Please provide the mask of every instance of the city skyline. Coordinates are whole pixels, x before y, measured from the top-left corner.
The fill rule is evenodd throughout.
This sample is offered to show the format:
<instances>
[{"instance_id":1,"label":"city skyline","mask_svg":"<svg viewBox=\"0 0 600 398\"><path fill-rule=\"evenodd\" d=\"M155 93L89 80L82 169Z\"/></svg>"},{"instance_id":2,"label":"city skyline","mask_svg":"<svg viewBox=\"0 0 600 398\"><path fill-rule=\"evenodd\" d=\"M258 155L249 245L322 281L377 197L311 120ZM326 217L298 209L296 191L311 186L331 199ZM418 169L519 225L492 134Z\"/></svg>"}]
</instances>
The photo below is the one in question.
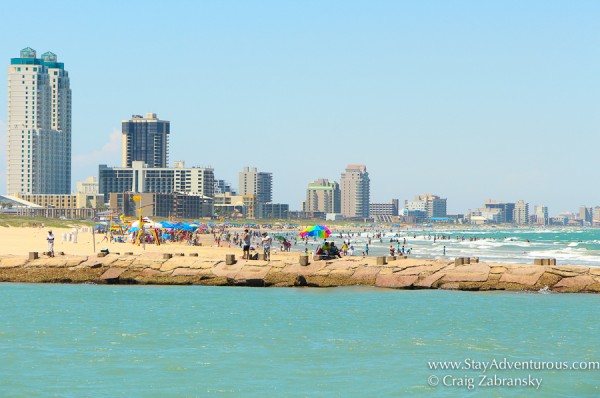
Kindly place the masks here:
<instances>
[{"instance_id":1,"label":"city skyline","mask_svg":"<svg viewBox=\"0 0 600 398\"><path fill-rule=\"evenodd\" d=\"M576 210L583 202L591 206L600 201L600 189L592 183L596 161L582 149L600 144L596 131L600 123L597 108L600 86L597 76L599 57L594 47L595 20L600 4L582 3L575 7L559 2L484 4L473 2L420 4L344 3L289 5L265 2L258 5L176 4L166 10L144 3L119 4L109 2L90 19L90 5L77 8L38 4L29 30L21 32L17 24L24 12L16 3L6 6L7 17L0 31L13 39L0 42L0 51L6 62L27 46L55 51L68 66L73 92L73 183L97 172L97 164L120 165L120 121L135 113L155 112L173 123L170 160L213 165L216 177L234 184L238 171L250 163L261 170L274 172L273 200L299 209L305 194L305 185L319 177L335 181L347 163L367 164L371 178L371 202L385 202L393 198L408 199L418 192L434 192L448 198L448 213L464 213L490 198L547 205L553 213ZM159 31L140 22L120 20L116 15L135 14L142 21L160 11L166 20ZM1 141L1 187L6 187L6 138ZM57 36L47 36L42 21L54 20ZM0 133L6 137L7 113L0 111ZM115 21L115 28L99 36L105 20ZM188 55L187 63L172 63L180 54ZM6 95L1 95L0 108L7 110ZM6 80L1 81L0 90L7 92Z\"/></svg>"}]
</instances>

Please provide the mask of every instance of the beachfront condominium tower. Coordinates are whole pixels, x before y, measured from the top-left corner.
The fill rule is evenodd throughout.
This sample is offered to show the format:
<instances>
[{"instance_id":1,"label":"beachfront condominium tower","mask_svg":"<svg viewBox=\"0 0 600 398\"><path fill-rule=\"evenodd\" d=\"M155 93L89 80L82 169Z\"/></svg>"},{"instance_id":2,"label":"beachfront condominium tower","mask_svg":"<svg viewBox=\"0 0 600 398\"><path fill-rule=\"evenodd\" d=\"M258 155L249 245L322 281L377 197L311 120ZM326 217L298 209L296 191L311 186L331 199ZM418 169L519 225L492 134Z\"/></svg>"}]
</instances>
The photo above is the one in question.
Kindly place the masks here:
<instances>
[{"instance_id":1,"label":"beachfront condominium tower","mask_svg":"<svg viewBox=\"0 0 600 398\"><path fill-rule=\"evenodd\" d=\"M370 194L370 179L365 165L351 164L346 167L345 172L341 174L340 184L341 190L341 213L346 218L366 218L369 216Z\"/></svg>"},{"instance_id":2,"label":"beachfront condominium tower","mask_svg":"<svg viewBox=\"0 0 600 398\"><path fill-rule=\"evenodd\" d=\"M307 212L340 213L341 211L341 193L339 185L337 182L326 179L319 179L308 184L306 194L306 200L304 203L303 210Z\"/></svg>"},{"instance_id":3,"label":"beachfront condominium tower","mask_svg":"<svg viewBox=\"0 0 600 398\"><path fill-rule=\"evenodd\" d=\"M254 195L257 204L264 203L268 203L272 202L272 173L264 172L258 172L256 168L245 167L243 171L239 173L239 195Z\"/></svg>"},{"instance_id":4,"label":"beachfront condominium tower","mask_svg":"<svg viewBox=\"0 0 600 398\"><path fill-rule=\"evenodd\" d=\"M513 217L513 222L518 225L525 225L529 223L529 205L524 200L520 200L515 203Z\"/></svg>"},{"instance_id":5,"label":"beachfront condominium tower","mask_svg":"<svg viewBox=\"0 0 600 398\"><path fill-rule=\"evenodd\" d=\"M42 194L69 194L71 189L71 92L68 72L64 68L64 64L57 61L57 55L49 51L37 58L35 50L28 47L20 51L20 57L11 59L8 69L8 115L7 138L7 193Z\"/></svg>"},{"instance_id":6,"label":"beachfront condominium tower","mask_svg":"<svg viewBox=\"0 0 600 398\"><path fill-rule=\"evenodd\" d=\"M170 132L170 121L159 120L156 113L148 113L143 117L140 115L132 115L131 119L122 121L122 167L131 167L133 161L140 161L151 168L166 168L168 160L168 139Z\"/></svg>"}]
</instances>

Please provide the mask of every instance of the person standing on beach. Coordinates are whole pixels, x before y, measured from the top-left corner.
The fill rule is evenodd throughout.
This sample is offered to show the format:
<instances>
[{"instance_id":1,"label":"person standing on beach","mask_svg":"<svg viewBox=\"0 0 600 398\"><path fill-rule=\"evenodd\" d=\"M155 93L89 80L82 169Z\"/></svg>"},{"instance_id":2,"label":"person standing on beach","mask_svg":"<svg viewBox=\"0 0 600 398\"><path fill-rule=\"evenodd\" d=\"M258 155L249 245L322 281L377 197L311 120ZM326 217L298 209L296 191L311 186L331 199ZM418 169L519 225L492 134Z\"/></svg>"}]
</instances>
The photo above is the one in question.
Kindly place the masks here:
<instances>
[{"instance_id":1,"label":"person standing on beach","mask_svg":"<svg viewBox=\"0 0 600 398\"><path fill-rule=\"evenodd\" d=\"M365 246L365 252L368 257L369 251L369 246L367 243Z\"/></svg>"},{"instance_id":2,"label":"person standing on beach","mask_svg":"<svg viewBox=\"0 0 600 398\"><path fill-rule=\"evenodd\" d=\"M49 230L48 233L47 237L48 247L48 253L50 257L54 257L54 240L55 238L52 232L52 230Z\"/></svg>"},{"instance_id":3,"label":"person standing on beach","mask_svg":"<svg viewBox=\"0 0 600 398\"><path fill-rule=\"evenodd\" d=\"M270 251L272 240L272 238L266 233L268 232L263 232L262 235L263 237L261 241L263 245L263 247L265 258L266 261L270 261Z\"/></svg>"},{"instance_id":4,"label":"person standing on beach","mask_svg":"<svg viewBox=\"0 0 600 398\"><path fill-rule=\"evenodd\" d=\"M249 259L250 246L250 242L251 238L248 229L245 229L244 232L243 239L242 237L243 243L243 259Z\"/></svg>"}]
</instances>

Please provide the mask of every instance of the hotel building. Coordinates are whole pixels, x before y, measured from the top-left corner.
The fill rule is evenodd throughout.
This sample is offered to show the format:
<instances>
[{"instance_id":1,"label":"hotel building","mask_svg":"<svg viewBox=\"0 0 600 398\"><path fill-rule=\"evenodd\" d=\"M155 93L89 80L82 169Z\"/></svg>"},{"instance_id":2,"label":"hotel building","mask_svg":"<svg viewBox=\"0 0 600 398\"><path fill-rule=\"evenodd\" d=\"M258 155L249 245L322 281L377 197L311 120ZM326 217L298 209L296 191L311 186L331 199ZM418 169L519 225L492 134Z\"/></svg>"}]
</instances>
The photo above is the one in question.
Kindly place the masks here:
<instances>
[{"instance_id":1,"label":"hotel building","mask_svg":"<svg viewBox=\"0 0 600 398\"><path fill-rule=\"evenodd\" d=\"M514 207L513 222L518 225L525 225L529 223L529 204L522 200L516 202Z\"/></svg>"},{"instance_id":2,"label":"hotel building","mask_svg":"<svg viewBox=\"0 0 600 398\"><path fill-rule=\"evenodd\" d=\"M242 196L249 195L254 195L256 199L256 204L264 203L268 203L272 202L272 173L264 172L258 172L256 168L245 167L243 171L239 173L239 186L238 195Z\"/></svg>"},{"instance_id":3,"label":"hotel building","mask_svg":"<svg viewBox=\"0 0 600 398\"><path fill-rule=\"evenodd\" d=\"M69 76L62 63L57 61L57 55L49 51L37 58L35 50L28 47L20 51L20 57L11 59L8 69L8 115L7 138L7 193L42 194L68 194L71 190L71 93Z\"/></svg>"}]
</instances>

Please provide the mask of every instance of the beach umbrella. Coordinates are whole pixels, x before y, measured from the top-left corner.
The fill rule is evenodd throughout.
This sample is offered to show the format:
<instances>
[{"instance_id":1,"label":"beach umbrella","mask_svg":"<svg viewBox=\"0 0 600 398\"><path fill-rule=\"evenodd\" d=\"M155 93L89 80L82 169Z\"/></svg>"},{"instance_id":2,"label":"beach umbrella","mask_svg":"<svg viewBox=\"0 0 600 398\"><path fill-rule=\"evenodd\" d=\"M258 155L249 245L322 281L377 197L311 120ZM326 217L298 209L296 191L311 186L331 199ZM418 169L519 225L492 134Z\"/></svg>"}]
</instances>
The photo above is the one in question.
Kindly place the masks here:
<instances>
[{"instance_id":1,"label":"beach umbrella","mask_svg":"<svg viewBox=\"0 0 600 398\"><path fill-rule=\"evenodd\" d=\"M306 236L313 237L322 238L326 238L330 236L331 232L328 227L327 227L323 225L316 225L314 226L308 227L301 231L300 234L303 237L308 237Z\"/></svg>"},{"instance_id":2,"label":"beach umbrella","mask_svg":"<svg viewBox=\"0 0 600 398\"><path fill-rule=\"evenodd\" d=\"M187 231L195 231L197 227L189 225L190 224L185 224L178 226L177 229Z\"/></svg>"},{"instance_id":3,"label":"beach umbrella","mask_svg":"<svg viewBox=\"0 0 600 398\"><path fill-rule=\"evenodd\" d=\"M282 242L286 242L287 240L286 238L280 235L276 235L275 237L274 235L274 239L278 240Z\"/></svg>"}]
</instances>

